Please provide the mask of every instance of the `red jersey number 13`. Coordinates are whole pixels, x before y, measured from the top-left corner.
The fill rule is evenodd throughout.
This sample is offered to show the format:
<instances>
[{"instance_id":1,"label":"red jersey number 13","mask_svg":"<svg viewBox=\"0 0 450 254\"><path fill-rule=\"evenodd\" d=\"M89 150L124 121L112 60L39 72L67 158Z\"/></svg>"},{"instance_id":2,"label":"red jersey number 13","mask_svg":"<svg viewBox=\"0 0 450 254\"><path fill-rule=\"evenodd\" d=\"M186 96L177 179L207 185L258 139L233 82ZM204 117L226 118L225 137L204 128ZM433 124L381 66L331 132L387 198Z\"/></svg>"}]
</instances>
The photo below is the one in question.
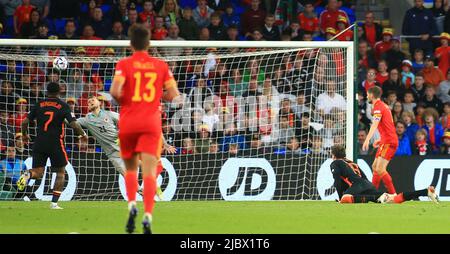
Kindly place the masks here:
<instances>
[{"instance_id":1,"label":"red jersey number 13","mask_svg":"<svg viewBox=\"0 0 450 254\"><path fill-rule=\"evenodd\" d=\"M157 78L157 73L153 72L144 72L146 73L139 72L135 72L133 76L134 76L135 80L135 85L134 96L132 97L132 101L135 102L140 102L143 100L146 102L152 102L155 98L155 94L156 90L154 84ZM148 80L142 92L141 91L142 78L142 74L144 74L144 79L148 79Z\"/></svg>"}]
</instances>

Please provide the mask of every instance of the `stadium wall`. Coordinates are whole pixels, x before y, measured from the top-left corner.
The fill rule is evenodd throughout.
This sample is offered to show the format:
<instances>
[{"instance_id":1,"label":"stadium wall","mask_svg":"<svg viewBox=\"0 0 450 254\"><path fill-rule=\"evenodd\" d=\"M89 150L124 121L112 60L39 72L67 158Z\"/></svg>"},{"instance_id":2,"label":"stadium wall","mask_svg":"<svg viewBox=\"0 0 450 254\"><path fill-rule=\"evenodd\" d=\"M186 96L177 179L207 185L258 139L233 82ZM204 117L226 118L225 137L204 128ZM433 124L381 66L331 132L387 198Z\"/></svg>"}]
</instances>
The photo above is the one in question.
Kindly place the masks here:
<instances>
[{"instance_id":1,"label":"stadium wall","mask_svg":"<svg viewBox=\"0 0 450 254\"><path fill-rule=\"evenodd\" d=\"M250 158L250 154L243 158L229 158L221 154L212 155L182 155L166 157L162 160L165 170L158 180L164 191L164 200L276 200L311 199L335 200L337 195L332 186L333 180L329 167L331 159L325 161L317 172L309 172L298 166L308 163L303 156L287 156L280 159L280 155L271 155L264 158ZM107 159L98 153L85 154L73 153L71 161L75 164L71 164L66 167L67 173L65 187L60 200L119 200L125 198L124 180L114 170ZM433 156L429 157L412 156L408 157L395 157L390 164L388 169L392 176L397 191L410 191L425 188L430 185L434 185L442 200L450 200L450 159L446 156ZM21 199L25 196L41 200L50 200L52 191L50 187L53 181L54 175L47 170L43 180L37 181L22 194L18 194L2 192L0 198L12 198ZM360 166L370 180L372 176L370 166L373 160L372 156L362 156L357 160ZM31 166L31 157L26 162L27 166Z\"/></svg>"}]
</instances>

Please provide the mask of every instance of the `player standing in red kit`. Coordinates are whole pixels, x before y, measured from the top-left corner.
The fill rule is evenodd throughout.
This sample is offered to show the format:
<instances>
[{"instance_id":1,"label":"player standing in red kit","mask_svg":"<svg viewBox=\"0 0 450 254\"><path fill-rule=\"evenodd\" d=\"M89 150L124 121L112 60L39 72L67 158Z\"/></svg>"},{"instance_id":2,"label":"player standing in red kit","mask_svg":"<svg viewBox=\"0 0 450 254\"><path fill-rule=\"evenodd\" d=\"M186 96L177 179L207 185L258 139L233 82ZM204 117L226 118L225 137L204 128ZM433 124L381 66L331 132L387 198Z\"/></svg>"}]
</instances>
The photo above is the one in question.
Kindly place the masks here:
<instances>
[{"instance_id":1,"label":"player standing in red kit","mask_svg":"<svg viewBox=\"0 0 450 254\"><path fill-rule=\"evenodd\" d=\"M135 218L137 214L136 201L136 193L138 189L137 171L140 157L144 186L143 191L145 212L143 222L143 234L151 234L152 213L154 205L154 198L156 191L156 170L162 147L162 128L160 106L161 98L167 101L174 101L180 97L176 82L166 62L150 56L147 51L149 46L150 35L148 31L143 25L138 24L130 27L129 32L131 48L133 52L132 56L122 59L117 63L112 86L110 92L113 97L120 103L119 136L121 155L124 161L127 171L125 175L125 181L127 192L129 213L129 217L126 227L127 233L132 233L135 228Z\"/></svg>"},{"instance_id":2,"label":"player standing in red kit","mask_svg":"<svg viewBox=\"0 0 450 254\"><path fill-rule=\"evenodd\" d=\"M381 180L384 184L389 194L394 194L396 191L391 177L387 170L387 166L390 160L393 158L398 146L398 139L391 111L388 106L381 99L382 89L376 85L368 90L368 101L374 106L372 111L373 117L372 124L368 134L362 147L363 151L369 150L369 142L378 127L381 139L374 142L373 146L378 148L375 159L372 165L373 173L372 184L378 189Z\"/></svg>"}]
</instances>

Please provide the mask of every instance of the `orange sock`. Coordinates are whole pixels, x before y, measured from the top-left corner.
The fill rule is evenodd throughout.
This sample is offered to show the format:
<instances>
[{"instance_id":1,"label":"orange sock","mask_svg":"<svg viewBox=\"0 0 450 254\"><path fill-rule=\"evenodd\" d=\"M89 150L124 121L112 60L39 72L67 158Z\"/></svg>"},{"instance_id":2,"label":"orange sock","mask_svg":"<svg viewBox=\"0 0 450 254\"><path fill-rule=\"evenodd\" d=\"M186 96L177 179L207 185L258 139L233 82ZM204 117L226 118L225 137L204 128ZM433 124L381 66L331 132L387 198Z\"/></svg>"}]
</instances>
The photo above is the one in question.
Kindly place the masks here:
<instances>
[{"instance_id":1,"label":"orange sock","mask_svg":"<svg viewBox=\"0 0 450 254\"><path fill-rule=\"evenodd\" d=\"M392 179L389 173L387 172L385 172L381 178L389 194L393 194L396 193L395 187L394 187Z\"/></svg>"},{"instance_id":2,"label":"orange sock","mask_svg":"<svg viewBox=\"0 0 450 254\"><path fill-rule=\"evenodd\" d=\"M128 200L128 202L135 201L136 201L136 193L138 189L137 172L135 171L127 171L125 175L125 182Z\"/></svg>"},{"instance_id":3,"label":"orange sock","mask_svg":"<svg viewBox=\"0 0 450 254\"><path fill-rule=\"evenodd\" d=\"M156 193L156 177L147 176L143 178L144 183L144 187L143 191L144 197L144 207L145 213L152 213L155 201L154 202L154 197Z\"/></svg>"},{"instance_id":4,"label":"orange sock","mask_svg":"<svg viewBox=\"0 0 450 254\"><path fill-rule=\"evenodd\" d=\"M380 185L381 177L377 174L378 173L374 171L373 174L372 183L375 187L377 190L379 187L379 183Z\"/></svg>"},{"instance_id":5,"label":"orange sock","mask_svg":"<svg viewBox=\"0 0 450 254\"><path fill-rule=\"evenodd\" d=\"M401 203L405 201L403 194L404 193L401 193L397 195L394 197L394 203Z\"/></svg>"}]
</instances>

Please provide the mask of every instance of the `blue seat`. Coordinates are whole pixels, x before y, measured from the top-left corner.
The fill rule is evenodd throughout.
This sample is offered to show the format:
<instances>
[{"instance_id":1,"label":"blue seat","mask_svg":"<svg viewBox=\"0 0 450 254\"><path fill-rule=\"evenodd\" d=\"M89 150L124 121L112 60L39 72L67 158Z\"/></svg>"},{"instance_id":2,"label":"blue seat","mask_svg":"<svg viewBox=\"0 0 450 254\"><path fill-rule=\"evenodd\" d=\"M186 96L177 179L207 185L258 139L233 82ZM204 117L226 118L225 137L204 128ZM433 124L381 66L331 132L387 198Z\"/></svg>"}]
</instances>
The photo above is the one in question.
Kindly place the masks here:
<instances>
[{"instance_id":1,"label":"blue seat","mask_svg":"<svg viewBox=\"0 0 450 254\"><path fill-rule=\"evenodd\" d=\"M111 9L111 5L103 4L101 7L102 11L104 15L110 11Z\"/></svg>"},{"instance_id":2,"label":"blue seat","mask_svg":"<svg viewBox=\"0 0 450 254\"><path fill-rule=\"evenodd\" d=\"M6 73L7 72L7 68L6 64L0 64L0 72L2 73Z\"/></svg>"},{"instance_id":3,"label":"blue seat","mask_svg":"<svg viewBox=\"0 0 450 254\"><path fill-rule=\"evenodd\" d=\"M16 63L16 73L22 73L24 68L24 67L23 63L17 62Z\"/></svg>"},{"instance_id":4,"label":"blue seat","mask_svg":"<svg viewBox=\"0 0 450 254\"><path fill-rule=\"evenodd\" d=\"M103 90L105 91L109 91L111 87L112 83L112 80L110 79L106 79L104 82L104 86Z\"/></svg>"},{"instance_id":5,"label":"blue seat","mask_svg":"<svg viewBox=\"0 0 450 254\"><path fill-rule=\"evenodd\" d=\"M80 10L82 13L87 13L88 9L88 4L84 3L82 5L81 3Z\"/></svg>"},{"instance_id":6,"label":"blue seat","mask_svg":"<svg viewBox=\"0 0 450 254\"><path fill-rule=\"evenodd\" d=\"M63 34L65 29L65 27L67 20L63 19L54 19L53 22L54 31L52 31L56 34Z\"/></svg>"}]
</instances>

